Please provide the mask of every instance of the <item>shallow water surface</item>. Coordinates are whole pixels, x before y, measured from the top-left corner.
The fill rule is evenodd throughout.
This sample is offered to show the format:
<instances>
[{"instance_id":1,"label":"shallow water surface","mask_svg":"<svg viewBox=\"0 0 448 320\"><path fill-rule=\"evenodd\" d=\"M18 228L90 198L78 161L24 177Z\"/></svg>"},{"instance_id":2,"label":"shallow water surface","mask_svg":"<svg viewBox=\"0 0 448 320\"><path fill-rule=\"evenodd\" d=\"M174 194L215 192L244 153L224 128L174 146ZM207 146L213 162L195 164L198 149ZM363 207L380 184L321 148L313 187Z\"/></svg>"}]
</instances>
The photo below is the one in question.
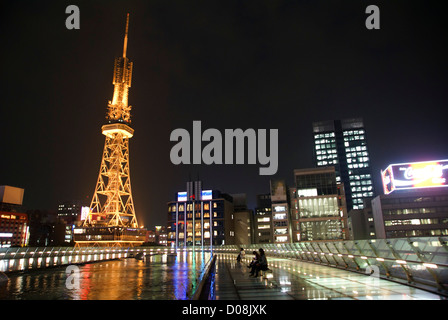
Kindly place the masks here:
<instances>
[{"instance_id":1,"label":"shallow water surface","mask_svg":"<svg viewBox=\"0 0 448 320\"><path fill-rule=\"evenodd\" d=\"M75 272L70 274L70 270L65 267L30 271L22 273L10 274L8 283L0 288L0 299L25 299L29 300L44 299L55 300L59 299L70 300L144 300L148 299L181 300L188 299L193 295L208 261L210 260L210 252L184 252L172 255L166 254L147 256L144 261L131 258L119 260L87 264L73 267Z\"/></svg>"}]
</instances>

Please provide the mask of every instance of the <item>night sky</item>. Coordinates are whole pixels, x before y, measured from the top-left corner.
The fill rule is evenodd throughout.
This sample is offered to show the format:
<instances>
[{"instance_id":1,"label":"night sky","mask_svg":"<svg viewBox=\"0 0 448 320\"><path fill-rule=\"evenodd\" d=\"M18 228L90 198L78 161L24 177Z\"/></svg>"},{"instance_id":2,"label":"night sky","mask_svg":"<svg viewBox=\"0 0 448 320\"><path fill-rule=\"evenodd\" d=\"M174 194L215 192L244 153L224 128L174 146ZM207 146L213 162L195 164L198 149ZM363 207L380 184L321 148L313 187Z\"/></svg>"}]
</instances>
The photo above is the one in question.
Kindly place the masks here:
<instances>
[{"instance_id":1,"label":"night sky","mask_svg":"<svg viewBox=\"0 0 448 320\"><path fill-rule=\"evenodd\" d=\"M112 79L114 58L122 54L126 12L131 13L127 56L135 63L129 101L132 106L134 136L130 142L130 161L133 196L139 223L148 227L166 223L166 202L173 200L176 192L185 190L185 184L189 177L202 179L204 187L228 193L247 193L250 207L254 207L256 194L269 192L269 179L283 178L292 186L294 169L313 167L312 121L364 117L376 193L381 193L380 170L392 163L448 159L447 137L448 65L446 11L442 10L443 1L214 1L74 1L1 1L1 107L0 122L2 146L1 151L0 184L25 188L24 203L26 209L56 210L59 202L78 198L89 204L96 185L105 138L101 133L108 101L112 99L113 90ZM279 168L276 176L259 176L259 165L173 165L170 160L170 132L177 128L186 128L191 134L193 120L201 120L203 129L270 129L279 129ZM365 8L372 3L380 8L381 30L367 30ZM67 30L65 8L72 3L80 8L80 30Z\"/></svg>"}]
</instances>

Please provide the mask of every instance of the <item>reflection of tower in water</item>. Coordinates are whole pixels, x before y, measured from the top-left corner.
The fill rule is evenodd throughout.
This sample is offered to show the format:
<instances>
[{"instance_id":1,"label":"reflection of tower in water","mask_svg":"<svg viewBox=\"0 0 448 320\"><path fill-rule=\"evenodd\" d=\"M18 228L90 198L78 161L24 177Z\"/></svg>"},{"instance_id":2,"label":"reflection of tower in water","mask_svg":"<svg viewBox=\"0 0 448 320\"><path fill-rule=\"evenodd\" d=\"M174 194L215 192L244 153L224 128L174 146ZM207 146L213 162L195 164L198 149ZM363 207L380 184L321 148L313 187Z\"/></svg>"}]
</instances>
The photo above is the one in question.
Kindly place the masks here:
<instances>
[{"instance_id":1,"label":"reflection of tower in water","mask_svg":"<svg viewBox=\"0 0 448 320\"><path fill-rule=\"evenodd\" d=\"M95 245L108 246L140 244L144 242L144 231L139 229L133 202L130 179L129 156L129 139L133 136L134 130L130 127L131 119L131 108L128 104L128 97L132 74L132 62L126 57L129 22L129 13L127 16L123 50L123 56L115 59L113 80L114 90L113 98L108 105L106 118L108 123L102 126L102 134L106 136L98 179L90 207L90 211L85 220L82 228L75 228L75 241L77 245Z\"/></svg>"}]
</instances>

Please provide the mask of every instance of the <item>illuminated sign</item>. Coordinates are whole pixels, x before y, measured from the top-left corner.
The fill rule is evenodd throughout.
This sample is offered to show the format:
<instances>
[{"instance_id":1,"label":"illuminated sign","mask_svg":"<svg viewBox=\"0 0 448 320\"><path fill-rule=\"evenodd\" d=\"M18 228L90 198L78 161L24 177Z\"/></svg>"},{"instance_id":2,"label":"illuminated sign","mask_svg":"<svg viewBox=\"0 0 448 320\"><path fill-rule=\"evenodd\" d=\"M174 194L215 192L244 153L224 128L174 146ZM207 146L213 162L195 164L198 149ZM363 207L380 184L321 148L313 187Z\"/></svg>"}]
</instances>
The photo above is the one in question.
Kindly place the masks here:
<instances>
[{"instance_id":1,"label":"illuminated sign","mask_svg":"<svg viewBox=\"0 0 448 320\"><path fill-rule=\"evenodd\" d=\"M0 237L7 237L8 238L13 236L13 234L11 233L0 233Z\"/></svg>"},{"instance_id":2,"label":"illuminated sign","mask_svg":"<svg viewBox=\"0 0 448 320\"><path fill-rule=\"evenodd\" d=\"M443 187L448 187L448 160L439 160L435 161L417 162L412 163L392 164L388 166L385 170L381 172L384 193L388 194L396 190L420 188Z\"/></svg>"},{"instance_id":3,"label":"illuminated sign","mask_svg":"<svg viewBox=\"0 0 448 320\"><path fill-rule=\"evenodd\" d=\"M14 215L8 215L2 214L0 217L4 219L16 219L16 216Z\"/></svg>"},{"instance_id":4,"label":"illuminated sign","mask_svg":"<svg viewBox=\"0 0 448 320\"><path fill-rule=\"evenodd\" d=\"M81 221L86 219L90 211L90 208L85 206L84 205L81 209Z\"/></svg>"},{"instance_id":5,"label":"illuminated sign","mask_svg":"<svg viewBox=\"0 0 448 320\"><path fill-rule=\"evenodd\" d=\"M201 193L201 199L204 200L212 200L212 190L203 190Z\"/></svg>"},{"instance_id":6,"label":"illuminated sign","mask_svg":"<svg viewBox=\"0 0 448 320\"><path fill-rule=\"evenodd\" d=\"M187 200L187 192L178 192L177 201L180 202L186 202Z\"/></svg>"},{"instance_id":7,"label":"illuminated sign","mask_svg":"<svg viewBox=\"0 0 448 320\"><path fill-rule=\"evenodd\" d=\"M275 212L285 212L286 210L286 206L275 206L274 209Z\"/></svg>"},{"instance_id":8,"label":"illuminated sign","mask_svg":"<svg viewBox=\"0 0 448 320\"><path fill-rule=\"evenodd\" d=\"M317 188L312 188L310 189L301 189L297 190L297 195L300 197L307 197L318 196L317 192Z\"/></svg>"}]
</instances>

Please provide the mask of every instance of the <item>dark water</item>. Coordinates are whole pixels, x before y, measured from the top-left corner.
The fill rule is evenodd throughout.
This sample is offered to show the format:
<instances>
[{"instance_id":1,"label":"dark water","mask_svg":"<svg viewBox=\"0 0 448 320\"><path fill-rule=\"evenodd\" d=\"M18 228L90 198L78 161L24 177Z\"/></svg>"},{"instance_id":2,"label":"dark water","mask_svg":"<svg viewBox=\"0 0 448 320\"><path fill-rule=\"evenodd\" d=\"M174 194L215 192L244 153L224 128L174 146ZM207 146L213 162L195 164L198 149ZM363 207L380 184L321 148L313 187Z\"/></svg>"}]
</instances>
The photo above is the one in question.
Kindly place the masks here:
<instances>
[{"instance_id":1,"label":"dark water","mask_svg":"<svg viewBox=\"0 0 448 320\"><path fill-rule=\"evenodd\" d=\"M194 293L207 263L211 257L209 252L186 252L175 255L164 254L145 257L145 261L137 260L133 258L104 262L88 264L82 266L74 267L76 272L71 274L65 267L61 267L44 270L38 270L15 274L9 274L8 284L0 286L0 299L51 300L142 300L150 299L177 300L189 299Z\"/></svg>"}]
</instances>

